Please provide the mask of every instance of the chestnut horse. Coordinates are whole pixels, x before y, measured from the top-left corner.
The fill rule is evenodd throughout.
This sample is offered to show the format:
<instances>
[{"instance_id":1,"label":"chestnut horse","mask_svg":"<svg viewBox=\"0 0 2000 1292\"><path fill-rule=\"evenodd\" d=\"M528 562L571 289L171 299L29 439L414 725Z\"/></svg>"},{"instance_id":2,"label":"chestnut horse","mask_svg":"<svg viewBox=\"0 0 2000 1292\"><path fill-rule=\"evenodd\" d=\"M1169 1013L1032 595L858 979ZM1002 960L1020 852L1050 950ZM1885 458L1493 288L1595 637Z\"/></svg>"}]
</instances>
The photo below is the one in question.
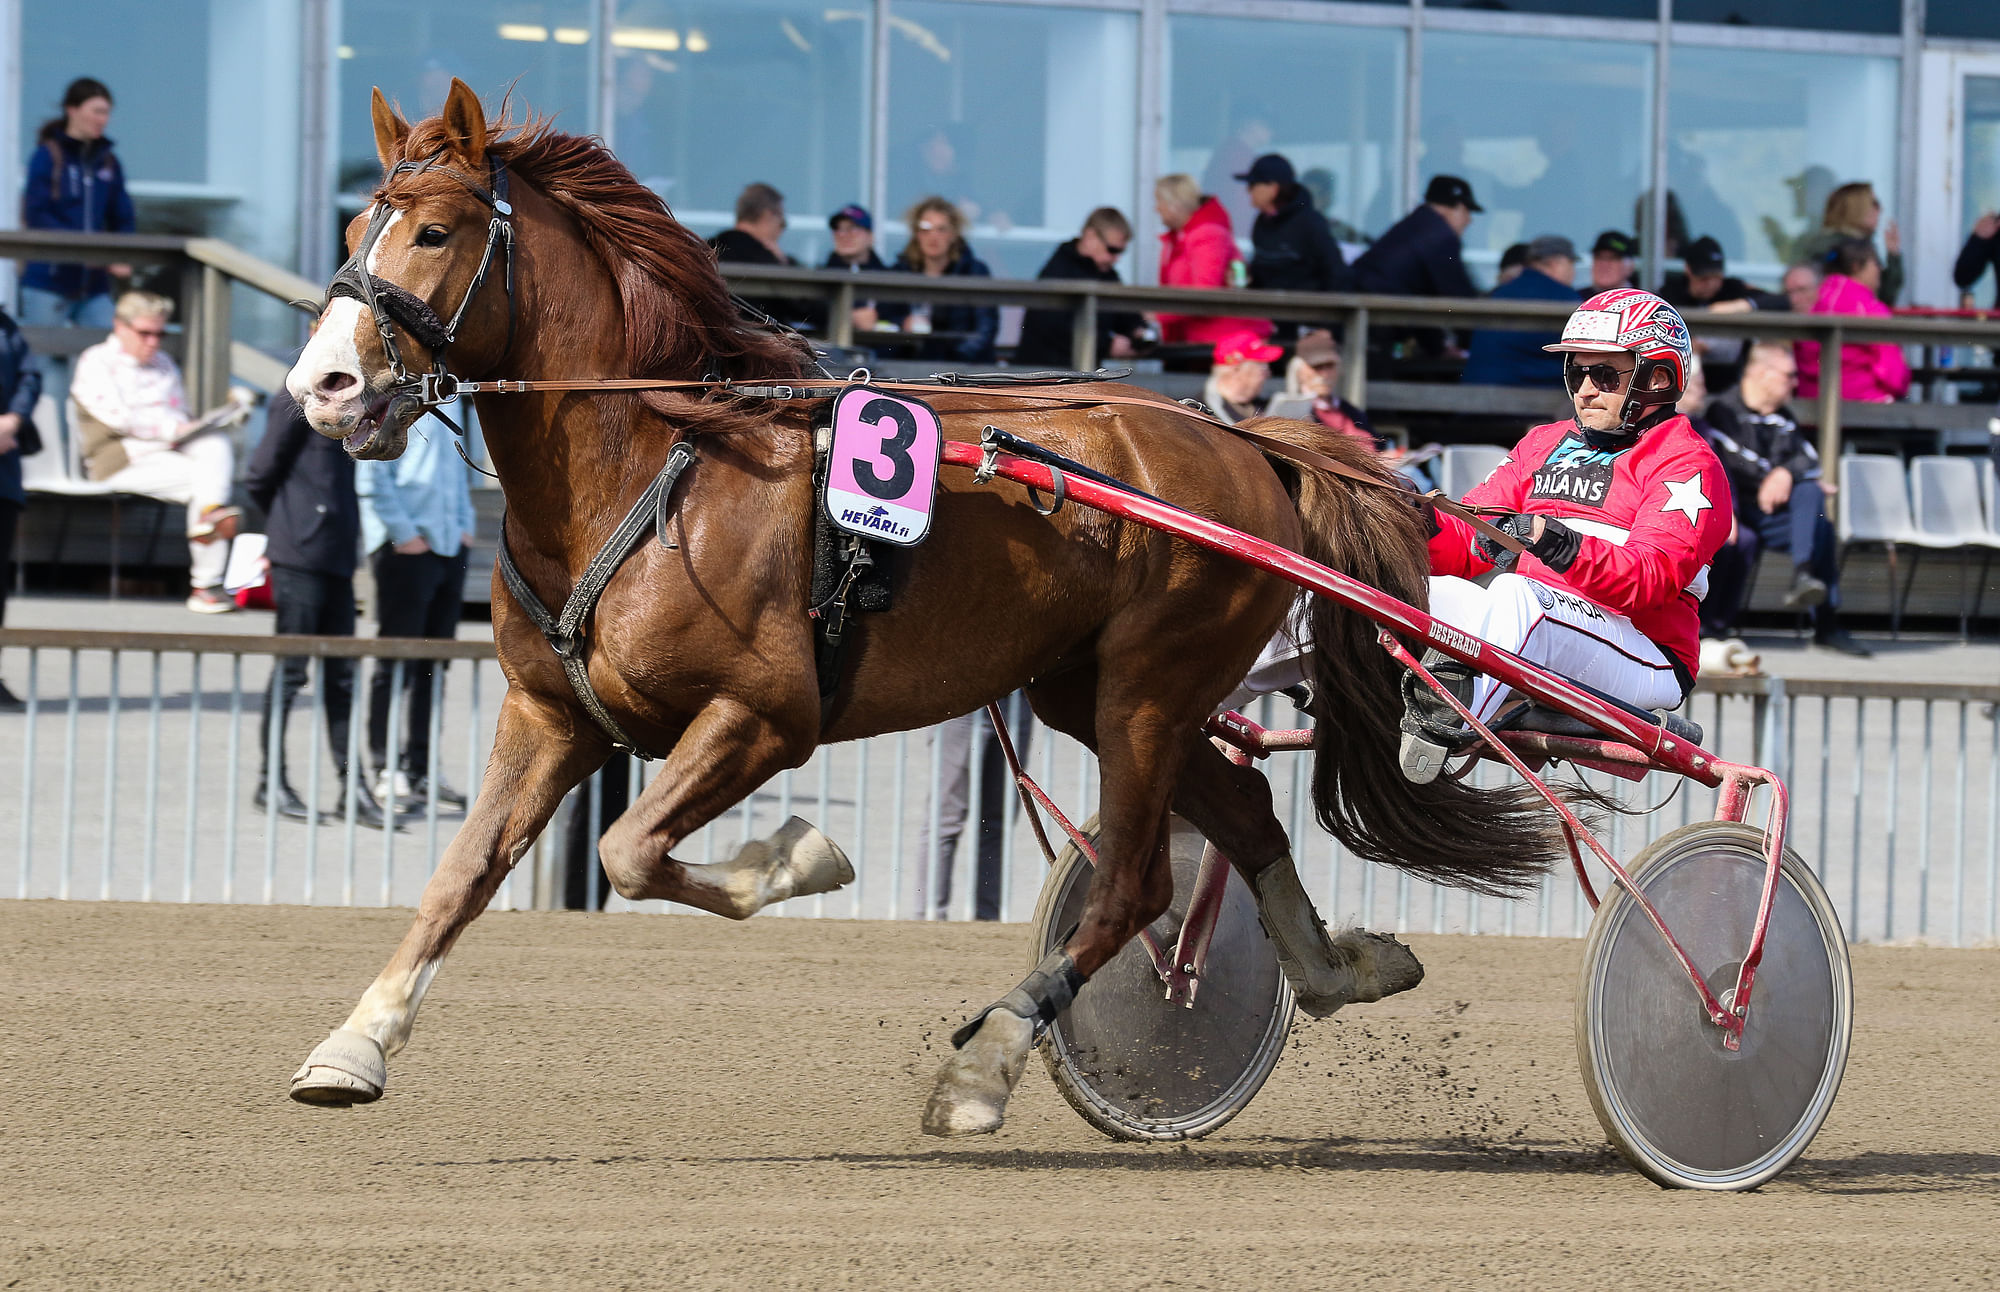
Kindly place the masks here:
<instances>
[{"instance_id":1,"label":"chestnut horse","mask_svg":"<svg viewBox=\"0 0 2000 1292\"><path fill-rule=\"evenodd\" d=\"M1149 529L1074 505L1044 517L1018 485L945 478L931 535L904 563L893 608L852 624L837 693L823 719L808 606L813 453L812 402L744 397L714 387L479 394L476 405L507 504L502 537L536 600L558 607L679 442L698 455L670 499L670 545L644 541L616 571L581 634L589 684L611 720L664 767L601 840L602 863L615 890L744 919L766 904L838 887L853 875L839 848L802 820L712 866L676 860L676 845L820 745L935 724L1025 686L1039 718L1096 750L1101 766L1101 859L1080 925L1062 948L978 1021L944 1070L924 1121L937 1134L994 1130L1037 1032L1125 942L1169 907L1164 825L1171 805L1219 843L1249 882L1301 1004L1315 1015L1413 985L1422 970L1398 942L1357 931L1329 937L1301 887L1261 774L1231 765L1199 732L1286 616L1294 591L1283 581ZM420 406L409 372L429 369L467 379L769 379L815 374L811 353L797 337L743 319L705 246L594 140L487 118L474 93L456 81L440 116L411 126L375 94L373 126L386 180L348 231L351 259L288 383L313 426L362 458L395 457ZM1310 555L1419 605L1426 599L1425 523L1406 495L1272 459L1224 428L1128 387L1060 387L1064 403L1028 403L994 390L937 390L931 398L949 438L974 441L989 421L1197 513ZM439 963L574 786L606 760L613 741L580 700L548 640L496 574L493 636L508 684L491 758L475 802L425 890L413 927L353 1012L293 1077L292 1094L306 1103L347 1104L377 1098ZM1450 782L1411 786L1396 770L1397 671L1362 618L1322 603L1315 612L1319 731L1314 783L1321 820L1358 853L1446 882L1494 892L1520 885L1552 858L1554 839L1523 799ZM1382 469L1348 438L1293 422L1265 422L1261 433L1379 476Z\"/></svg>"}]
</instances>

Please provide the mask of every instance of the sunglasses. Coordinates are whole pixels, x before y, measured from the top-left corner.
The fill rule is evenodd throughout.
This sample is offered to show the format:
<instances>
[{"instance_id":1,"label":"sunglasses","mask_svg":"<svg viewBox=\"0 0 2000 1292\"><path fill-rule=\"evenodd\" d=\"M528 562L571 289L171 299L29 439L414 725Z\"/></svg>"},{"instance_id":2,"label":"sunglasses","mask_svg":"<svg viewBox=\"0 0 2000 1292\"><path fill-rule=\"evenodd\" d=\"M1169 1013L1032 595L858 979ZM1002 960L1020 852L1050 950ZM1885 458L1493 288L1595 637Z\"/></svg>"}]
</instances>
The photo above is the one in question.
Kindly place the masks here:
<instances>
[{"instance_id":1,"label":"sunglasses","mask_svg":"<svg viewBox=\"0 0 2000 1292\"><path fill-rule=\"evenodd\" d=\"M1108 254L1112 255L1114 258L1122 255L1127 249L1130 243L1119 243L1115 244L1105 241L1103 244Z\"/></svg>"},{"instance_id":2,"label":"sunglasses","mask_svg":"<svg viewBox=\"0 0 2000 1292\"><path fill-rule=\"evenodd\" d=\"M144 329L128 324L127 328L140 337L158 340L163 339L167 333L165 329Z\"/></svg>"},{"instance_id":3,"label":"sunglasses","mask_svg":"<svg viewBox=\"0 0 2000 1292\"><path fill-rule=\"evenodd\" d=\"M1566 360L1564 374L1566 387L1573 396L1579 391L1583 381L1587 378L1600 392L1611 393L1616 391L1628 375L1628 370L1622 370L1609 364L1596 364L1584 365Z\"/></svg>"}]
</instances>

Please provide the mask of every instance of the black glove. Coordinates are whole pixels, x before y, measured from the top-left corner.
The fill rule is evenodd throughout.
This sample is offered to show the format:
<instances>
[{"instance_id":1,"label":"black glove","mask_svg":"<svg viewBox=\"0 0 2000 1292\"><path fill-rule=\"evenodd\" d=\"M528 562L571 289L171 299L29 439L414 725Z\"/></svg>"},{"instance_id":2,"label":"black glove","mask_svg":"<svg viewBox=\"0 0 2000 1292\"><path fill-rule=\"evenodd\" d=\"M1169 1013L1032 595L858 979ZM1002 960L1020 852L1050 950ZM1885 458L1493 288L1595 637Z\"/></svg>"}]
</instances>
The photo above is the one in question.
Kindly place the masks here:
<instances>
[{"instance_id":1,"label":"black glove","mask_svg":"<svg viewBox=\"0 0 2000 1292\"><path fill-rule=\"evenodd\" d=\"M1510 513L1492 520L1494 527L1524 543L1528 552L1557 572L1567 571L1580 553L1580 535L1556 519L1542 516L1543 532L1539 539L1532 539L1536 516L1520 513ZM1485 535L1478 535L1475 541L1481 555L1499 569L1511 569L1516 561L1516 554Z\"/></svg>"}]
</instances>

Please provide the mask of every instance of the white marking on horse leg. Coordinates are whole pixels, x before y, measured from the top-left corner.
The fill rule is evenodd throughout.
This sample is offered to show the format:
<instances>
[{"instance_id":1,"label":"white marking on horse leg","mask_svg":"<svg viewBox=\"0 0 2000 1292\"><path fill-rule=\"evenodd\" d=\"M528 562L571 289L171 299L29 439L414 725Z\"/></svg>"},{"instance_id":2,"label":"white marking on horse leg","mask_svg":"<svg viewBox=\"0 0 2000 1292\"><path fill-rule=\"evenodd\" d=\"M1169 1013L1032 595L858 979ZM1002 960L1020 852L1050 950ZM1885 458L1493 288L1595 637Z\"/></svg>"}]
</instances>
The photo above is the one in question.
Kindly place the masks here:
<instances>
[{"instance_id":1,"label":"white marking on horse leg","mask_svg":"<svg viewBox=\"0 0 2000 1292\"><path fill-rule=\"evenodd\" d=\"M442 961L441 957L427 960L411 971L393 973L386 971L369 987L343 1026L347 1030L367 1036L380 1046L385 1056L393 1056L407 1044L418 1007Z\"/></svg>"},{"instance_id":2,"label":"white marking on horse leg","mask_svg":"<svg viewBox=\"0 0 2000 1292\"><path fill-rule=\"evenodd\" d=\"M769 837L747 843L729 860L708 864L681 863L666 857L655 863L628 864L625 859L634 845L621 832L624 818L609 831L599 847L615 889L629 899L665 898L733 919L746 919L765 907L790 898L835 891L854 879L854 869L843 851L813 825L793 816Z\"/></svg>"},{"instance_id":3,"label":"white marking on horse leg","mask_svg":"<svg viewBox=\"0 0 2000 1292\"><path fill-rule=\"evenodd\" d=\"M944 1064L923 1114L922 1129L927 1134L944 1137L991 1133L1003 1126L1006 1105L1021 1076L1033 1042L1033 1023L1005 1008L993 1008L986 1016L976 1033Z\"/></svg>"}]
</instances>

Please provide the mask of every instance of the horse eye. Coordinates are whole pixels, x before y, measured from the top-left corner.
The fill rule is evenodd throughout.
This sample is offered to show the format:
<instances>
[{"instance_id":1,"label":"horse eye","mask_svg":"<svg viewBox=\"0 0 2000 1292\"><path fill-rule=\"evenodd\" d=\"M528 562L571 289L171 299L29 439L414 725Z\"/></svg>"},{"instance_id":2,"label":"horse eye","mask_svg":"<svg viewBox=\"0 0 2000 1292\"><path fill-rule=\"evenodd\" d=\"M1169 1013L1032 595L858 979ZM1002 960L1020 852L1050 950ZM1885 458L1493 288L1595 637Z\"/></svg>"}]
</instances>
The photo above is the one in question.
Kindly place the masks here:
<instances>
[{"instance_id":1,"label":"horse eye","mask_svg":"<svg viewBox=\"0 0 2000 1292\"><path fill-rule=\"evenodd\" d=\"M416 240L417 245L425 247L435 247L443 245L448 235L448 230L441 226L428 226L421 231Z\"/></svg>"}]
</instances>

